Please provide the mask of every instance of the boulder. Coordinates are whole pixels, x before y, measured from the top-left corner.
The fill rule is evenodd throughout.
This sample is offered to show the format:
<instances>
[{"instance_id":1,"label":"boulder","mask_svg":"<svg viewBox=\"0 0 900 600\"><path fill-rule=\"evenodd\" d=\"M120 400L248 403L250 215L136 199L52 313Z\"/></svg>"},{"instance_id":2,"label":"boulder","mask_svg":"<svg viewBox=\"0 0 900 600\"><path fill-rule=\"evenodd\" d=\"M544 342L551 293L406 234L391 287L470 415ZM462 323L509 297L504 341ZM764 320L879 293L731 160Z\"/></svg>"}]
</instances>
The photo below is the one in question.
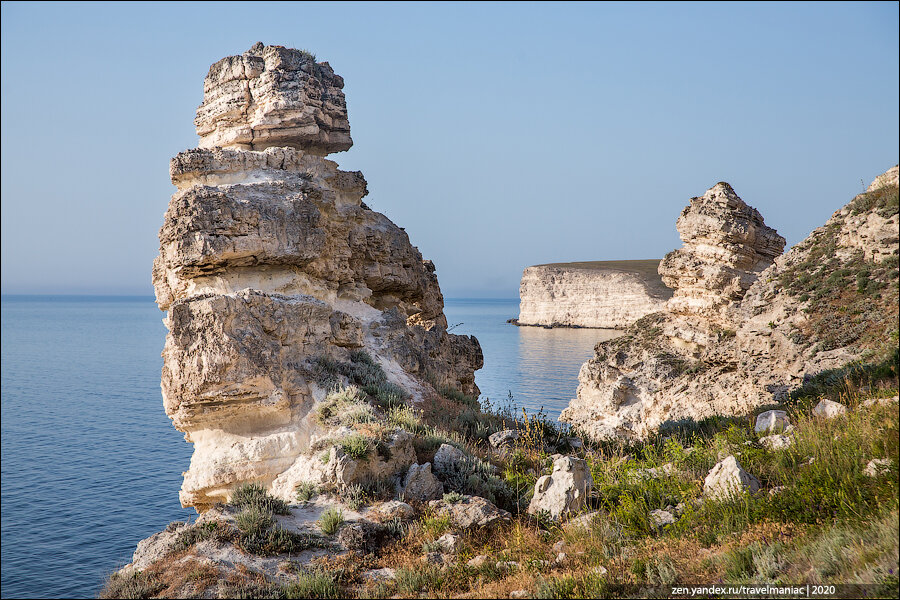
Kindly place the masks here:
<instances>
[{"instance_id":1,"label":"boulder","mask_svg":"<svg viewBox=\"0 0 900 600\"><path fill-rule=\"evenodd\" d=\"M493 448L498 449L513 446L519 440L519 432L515 430L503 430L490 435L488 441Z\"/></svg>"},{"instance_id":2,"label":"boulder","mask_svg":"<svg viewBox=\"0 0 900 600\"><path fill-rule=\"evenodd\" d=\"M461 500L451 503L447 502L443 499L432 501L429 504L436 514L449 516L455 527L465 530L472 528L478 528L489 527L504 521L509 521L511 517L510 513L497 507L486 499L476 496L463 496Z\"/></svg>"},{"instance_id":3,"label":"boulder","mask_svg":"<svg viewBox=\"0 0 900 600\"><path fill-rule=\"evenodd\" d=\"M466 456L464 452L456 447L449 444L442 444L438 449L434 457L434 470L437 474L442 475L450 474L456 470L461 463L465 460Z\"/></svg>"},{"instance_id":4,"label":"boulder","mask_svg":"<svg viewBox=\"0 0 900 600\"><path fill-rule=\"evenodd\" d=\"M745 491L756 493L760 488L759 481L743 469L734 456L730 455L724 458L710 470L704 481L704 497L712 499L725 499L735 494Z\"/></svg>"},{"instance_id":5,"label":"boulder","mask_svg":"<svg viewBox=\"0 0 900 600\"><path fill-rule=\"evenodd\" d=\"M318 461L318 442L334 437L333 424L318 423L311 413L335 382L312 368L322 357L346 365L361 351L382 368L386 380L405 389L416 402L431 390L426 379L478 396L473 373L483 362L477 339L449 334L434 264L424 258L403 229L362 202L369 190L362 173L342 170L324 155L348 149L351 143L342 78L305 51L258 44L244 54L224 58L209 68L195 122L201 147L178 153L169 164L169 177L176 188L163 220L152 276L158 307L168 312L161 385L165 412L194 448L180 496L182 504L202 512L227 499L232 489L244 482L266 482L269 493L293 501L297 482L348 484L364 478L401 475L415 459L404 440L396 438L381 458L364 461L337 456L328 473Z\"/></svg>"},{"instance_id":6,"label":"boulder","mask_svg":"<svg viewBox=\"0 0 900 600\"><path fill-rule=\"evenodd\" d=\"M384 503L375 508L375 511L381 519L385 521L397 519L402 520L408 520L415 517L415 509L407 503L397 500L393 500Z\"/></svg>"},{"instance_id":7,"label":"boulder","mask_svg":"<svg viewBox=\"0 0 900 600\"><path fill-rule=\"evenodd\" d=\"M676 519L674 515L667 510L656 509L649 512L651 522L654 526L660 528L675 523Z\"/></svg>"},{"instance_id":8,"label":"boulder","mask_svg":"<svg viewBox=\"0 0 900 600\"><path fill-rule=\"evenodd\" d=\"M454 553L458 551L462 544L462 540L461 536L450 533L446 533L436 540L436 544L442 548L444 552Z\"/></svg>"},{"instance_id":9,"label":"boulder","mask_svg":"<svg viewBox=\"0 0 900 600\"><path fill-rule=\"evenodd\" d=\"M770 410L764 412L757 416L755 427L756 433L776 433L782 431L790 425L786 412L781 410Z\"/></svg>"},{"instance_id":10,"label":"boulder","mask_svg":"<svg viewBox=\"0 0 900 600\"><path fill-rule=\"evenodd\" d=\"M584 507L593 484L586 460L573 457L561 457L554 461L551 475L542 477L537 480L533 497L528 508L528 514L536 514L540 512L548 512L553 519L559 519L578 512Z\"/></svg>"},{"instance_id":11,"label":"boulder","mask_svg":"<svg viewBox=\"0 0 900 600\"><path fill-rule=\"evenodd\" d=\"M822 399L815 407L813 410L813 414L818 417L828 419L834 418L842 415L847 412L847 408L843 404L826 399Z\"/></svg>"},{"instance_id":12,"label":"boulder","mask_svg":"<svg viewBox=\"0 0 900 600\"><path fill-rule=\"evenodd\" d=\"M423 465L413 464L409 468L402 485L402 491L404 499L421 502L424 502L441 498L444 492L443 484L433 475L431 462Z\"/></svg>"}]
</instances>

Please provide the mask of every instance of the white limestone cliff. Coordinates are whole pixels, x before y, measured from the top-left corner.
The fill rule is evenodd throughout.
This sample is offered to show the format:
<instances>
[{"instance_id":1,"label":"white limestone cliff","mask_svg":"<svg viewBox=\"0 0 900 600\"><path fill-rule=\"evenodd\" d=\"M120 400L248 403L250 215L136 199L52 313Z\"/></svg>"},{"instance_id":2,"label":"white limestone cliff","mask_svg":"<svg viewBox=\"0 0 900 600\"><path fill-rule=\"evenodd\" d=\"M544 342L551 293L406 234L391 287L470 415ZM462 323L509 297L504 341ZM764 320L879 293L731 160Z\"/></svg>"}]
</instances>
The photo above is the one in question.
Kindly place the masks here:
<instances>
[{"instance_id":1,"label":"white limestone cliff","mask_svg":"<svg viewBox=\"0 0 900 600\"><path fill-rule=\"evenodd\" d=\"M563 263L531 266L524 270L520 286L520 313L517 321L519 325L554 327L624 328L643 316L661 310L672 293L662 282L657 270L659 260L633 260Z\"/></svg>"}]
</instances>

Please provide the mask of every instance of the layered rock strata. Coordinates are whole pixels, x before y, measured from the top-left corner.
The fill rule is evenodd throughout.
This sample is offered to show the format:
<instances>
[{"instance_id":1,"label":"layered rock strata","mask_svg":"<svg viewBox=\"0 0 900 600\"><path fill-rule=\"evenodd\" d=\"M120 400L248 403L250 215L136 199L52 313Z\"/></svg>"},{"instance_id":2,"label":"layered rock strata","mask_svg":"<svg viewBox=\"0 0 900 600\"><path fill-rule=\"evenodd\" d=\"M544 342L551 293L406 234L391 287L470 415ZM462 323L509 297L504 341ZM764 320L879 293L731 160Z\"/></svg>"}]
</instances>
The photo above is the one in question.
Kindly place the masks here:
<instances>
[{"instance_id":1,"label":"layered rock strata","mask_svg":"<svg viewBox=\"0 0 900 600\"><path fill-rule=\"evenodd\" d=\"M631 260L564 263L531 266L524 270L520 286L520 311L517 323L521 325L556 327L624 328L645 315L661 310L673 292L663 284L657 269L659 260Z\"/></svg>"},{"instance_id":2,"label":"layered rock strata","mask_svg":"<svg viewBox=\"0 0 900 600\"><path fill-rule=\"evenodd\" d=\"M195 449L181 492L182 505L202 509L227 498L234 485L252 480L270 487L281 474L301 472L316 441L340 434L312 418L312 409L328 391L315 366L323 360L347 361L353 352L366 351L392 382L405 388L416 403L434 392L429 382L477 395L473 372L483 364L476 338L449 334L434 265L423 258L402 229L361 201L368 191L362 173L342 171L323 154L351 147L341 77L305 52L258 44L244 55L229 57L211 66L196 121L202 147L180 153L171 161L170 176L176 187L160 231L160 252L152 269L158 307L168 311L162 386L165 410ZM293 484L279 479L284 496L292 494ZM393 469L405 474L408 462Z\"/></svg>"},{"instance_id":3,"label":"layered rock strata","mask_svg":"<svg viewBox=\"0 0 900 600\"><path fill-rule=\"evenodd\" d=\"M786 240L765 224L759 212L742 201L727 182L720 182L700 197L692 198L677 220L676 227L684 243L683 247L668 254L659 265L659 272L663 283L673 289L674 293L665 309L676 314L698 315L713 319L718 318L732 303L741 299L762 270L768 267L783 250Z\"/></svg>"},{"instance_id":4,"label":"layered rock strata","mask_svg":"<svg viewBox=\"0 0 900 600\"><path fill-rule=\"evenodd\" d=\"M861 194L789 252L774 258L784 240L764 224L758 212L741 202L726 183L715 186L685 209L678 223L686 247L667 256L659 267L665 281L677 287L665 310L643 317L617 339L597 344L594 357L582 366L576 397L560 418L596 439L640 439L666 427L719 415L744 415L759 406L778 402L811 375L844 365L868 352L882 352L897 331L898 204L896 167L877 179L866 193Z\"/></svg>"}]
</instances>

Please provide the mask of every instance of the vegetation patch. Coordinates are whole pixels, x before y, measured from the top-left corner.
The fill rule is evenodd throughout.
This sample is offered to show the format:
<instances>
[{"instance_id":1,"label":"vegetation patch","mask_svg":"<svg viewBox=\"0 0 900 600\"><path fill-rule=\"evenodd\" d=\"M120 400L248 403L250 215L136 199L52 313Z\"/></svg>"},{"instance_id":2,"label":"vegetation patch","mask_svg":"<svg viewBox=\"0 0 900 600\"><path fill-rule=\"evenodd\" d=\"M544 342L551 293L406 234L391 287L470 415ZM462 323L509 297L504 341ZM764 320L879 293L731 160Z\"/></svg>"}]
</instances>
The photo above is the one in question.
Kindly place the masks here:
<instances>
[{"instance_id":1,"label":"vegetation patch","mask_svg":"<svg viewBox=\"0 0 900 600\"><path fill-rule=\"evenodd\" d=\"M233 492L230 503L236 507L243 509L255 508L261 511L275 514L284 515L289 514L289 509L287 503L268 494L263 486L257 483L247 483L239 486Z\"/></svg>"}]
</instances>

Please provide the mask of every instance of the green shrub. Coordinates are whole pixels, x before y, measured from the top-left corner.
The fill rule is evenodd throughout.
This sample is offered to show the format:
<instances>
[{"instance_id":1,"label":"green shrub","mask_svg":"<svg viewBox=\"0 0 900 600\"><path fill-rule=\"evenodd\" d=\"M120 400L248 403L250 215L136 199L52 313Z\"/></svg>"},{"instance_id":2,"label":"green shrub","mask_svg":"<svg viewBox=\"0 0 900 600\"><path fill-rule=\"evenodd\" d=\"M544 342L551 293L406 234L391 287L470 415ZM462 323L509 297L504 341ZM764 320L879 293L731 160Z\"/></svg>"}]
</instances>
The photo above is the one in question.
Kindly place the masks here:
<instances>
[{"instance_id":1,"label":"green shrub","mask_svg":"<svg viewBox=\"0 0 900 600\"><path fill-rule=\"evenodd\" d=\"M282 589L285 598L290 599L336 599L346 597L341 591L337 583L335 575L322 570L314 570L299 574L298 579L286 585Z\"/></svg>"},{"instance_id":2,"label":"green shrub","mask_svg":"<svg viewBox=\"0 0 900 600\"><path fill-rule=\"evenodd\" d=\"M340 489L339 495L342 501L346 503L351 510L357 510L363 506L366 502L367 496L363 486L356 484L347 484Z\"/></svg>"},{"instance_id":3,"label":"green shrub","mask_svg":"<svg viewBox=\"0 0 900 600\"><path fill-rule=\"evenodd\" d=\"M390 407L388 414L388 419L391 424L397 427L400 427L414 434L418 434L423 432L425 428L423 424L421 411L405 405L399 405Z\"/></svg>"},{"instance_id":4,"label":"green shrub","mask_svg":"<svg viewBox=\"0 0 900 600\"><path fill-rule=\"evenodd\" d=\"M364 436L360 434L351 434L341 440L340 445L346 455L358 460L363 460L368 456L370 448L368 439Z\"/></svg>"},{"instance_id":5,"label":"green shrub","mask_svg":"<svg viewBox=\"0 0 900 600\"><path fill-rule=\"evenodd\" d=\"M432 516L427 516L422 519L422 529L429 537L436 538L447 532L451 528L452 521L449 515L430 515Z\"/></svg>"},{"instance_id":6,"label":"green shrub","mask_svg":"<svg viewBox=\"0 0 900 600\"><path fill-rule=\"evenodd\" d=\"M333 535L340 527L344 522L344 515L343 511L335 507L331 507L324 511L320 516L318 520L318 524L322 531L328 535Z\"/></svg>"},{"instance_id":7,"label":"green shrub","mask_svg":"<svg viewBox=\"0 0 900 600\"><path fill-rule=\"evenodd\" d=\"M337 388L328 394L323 401L316 406L313 415L314 420L321 424L329 426L350 426L362 423L371 423L378 420L374 409L364 398L360 389L355 386L350 386Z\"/></svg>"},{"instance_id":8,"label":"green shrub","mask_svg":"<svg viewBox=\"0 0 900 600\"><path fill-rule=\"evenodd\" d=\"M445 577L438 567L426 566L416 567L401 567L396 570L395 574L396 578L395 581L399 591L409 594L416 594L423 592L435 590L439 590L444 583Z\"/></svg>"},{"instance_id":9,"label":"green shrub","mask_svg":"<svg viewBox=\"0 0 900 600\"><path fill-rule=\"evenodd\" d=\"M304 503L309 501L313 498L318 495L319 491L317 486L309 482L302 482L295 486L295 491L298 502Z\"/></svg>"},{"instance_id":10,"label":"green shrub","mask_svg":"<svg viewBox=\"0 0 900 600\"><path fill-rule=\"evenodd\" d=\"M450 504L454 504L459 502L463 500L464 496L456 492L451 492L443 495L443 501Z\"/></svg>"},{"instance_id":11,"label":"green shrub","mask_svg":"<svg viewBox=\"0 0 900 600\"><path fill-rule=\"evenodd\" d=\"M546 578L539 581L533 598L546 599L601 598L608 596L606 580L604 576L594 573L575 575L565 575L560 577Z\"/></svg>"},{"instance_id":12,"label":"green shrub","mask_svg":"<svg viewBox=\"0 0 900 600\"><path fill-rule=\"evenodd\" d=\"M311 548L322 548L327 546L323 540L317 536L290 532L277 525L271 513L256 507L251 506L235 516L235 521L240 533L238 540L238 545L247 552L264 556L274 555L286 553L296 553Z\"/></svg>"},{"instance_id":13,"label":"green shrub","mask_svg":"<svg viewBox=\"0 0 900 600\"><path fill-rule=\"evenodd\" d=\"M192 526L179 532L173 547L174 549L181 550L186 549L202 541L208 540L227 541L232 538L232 532L226 524L219 521L209 521L201 524Z\"/></svg>"},{"instance_id":14,"label":"green shrub","mask_svg":"<svg viewBox=\"0 0 900 600\"><path fill-rule=\"evenodd\" d=\"M231 500L231 504L239 508L247 508L254 507L264 511L276 514L284 515L290 513L287 503L268 494L263 486L257 483L247 483L239 486L234 490Z\"/></svg>"},{"instance_id":15,"label":"green shrub","mask_svg":"<svg viewBox=\"0 0 900 600\"><path fill-rule=\"evenodd\" d=\"M134 572L129 575L113 574L106 583L100 593L98 598L111 598L136 599L153 597L167 586L153 576L138 572Z\"/></svg>"}]
</instances>

